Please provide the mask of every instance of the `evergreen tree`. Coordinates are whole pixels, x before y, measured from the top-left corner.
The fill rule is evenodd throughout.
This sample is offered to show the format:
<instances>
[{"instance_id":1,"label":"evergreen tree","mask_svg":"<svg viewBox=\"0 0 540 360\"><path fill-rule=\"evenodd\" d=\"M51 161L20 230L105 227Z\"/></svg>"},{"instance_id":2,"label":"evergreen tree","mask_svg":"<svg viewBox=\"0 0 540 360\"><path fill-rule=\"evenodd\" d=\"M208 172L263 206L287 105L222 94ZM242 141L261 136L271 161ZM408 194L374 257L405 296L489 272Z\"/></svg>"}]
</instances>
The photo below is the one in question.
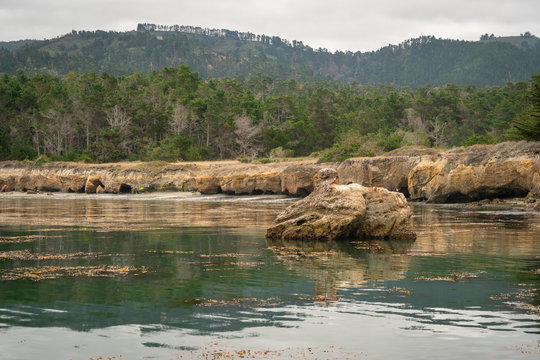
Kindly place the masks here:
<instances>
[{"instance_id":1,"label":"evergreen tree","mask_svg":"<svg viewBox=\"0 0 540 360\"><path fill-rule=\"evenodd\" d=\"M530 94L529 96L531 105L529 109L523 113L517 116L512 125L510 132L510 137L516 139L522 139L527 140L540 141L540 73L532 75L530 82Z\"/></svg>"}]
</instances>

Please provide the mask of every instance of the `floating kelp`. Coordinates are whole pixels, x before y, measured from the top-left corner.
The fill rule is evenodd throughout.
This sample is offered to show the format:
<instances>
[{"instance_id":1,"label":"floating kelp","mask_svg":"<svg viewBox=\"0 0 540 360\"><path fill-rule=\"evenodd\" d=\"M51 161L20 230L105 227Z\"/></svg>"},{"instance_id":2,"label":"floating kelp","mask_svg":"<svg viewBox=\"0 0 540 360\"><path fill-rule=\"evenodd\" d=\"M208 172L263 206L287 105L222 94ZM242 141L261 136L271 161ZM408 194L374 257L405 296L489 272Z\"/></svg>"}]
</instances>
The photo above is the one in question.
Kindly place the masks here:
<instances>
[{"instance_id":1,"label":"floating kelp","mask_svg":"<svg viewBox=\"0 0 540 360\"><path fill-rule=\"evenodd\" d=\"M3 260L67 260L80 258L99 257L104 255L101 253L88 253L82 252L63 254L47 254L33 253L28 250L19 250L13 251L0 252L0 261Z\"/></svg>"},{"instance_id":2,"label":"floating kelp","mask_svg":"<svg viewBox=\"0 0 540 360\"><path fill-rule=\"evenodd\" d=\"M145 252L149 253L169 255L191 255L196 254L196 256L200 257L201 258L229 258L244 257L249 256L248 254L236 253L213 254L198 254L194 251L179 251L165 250L161 251L153 250L145 250Z\"/></svg>"},{"instance_id":3,"label":"floating kelp","mask_svg":"<svg viewBox=\"0 0 540 360\"><path fill-rule=\"evenodd\" d=\"M162 251L152 250L145 250L146 253L161 254L177 254L186 255L195 254L195 251L174 251L166 250Z\"/></svg>"},{"instance_id":4,"label":"floating kelp","mask_svg":"<svg viewBox=\"0 0 540 360\"><path fill-rule=\"evenodd\" d=\"M244 257L249 256L248 254L234 253L227 253L223 254L202 254L198 255L199 257L204 258L229 258Z\"/></svg>"},{"instance_id":5,"label":"floating kelp","mask_svg":"<svg viewBox=\"0 0 540 360\"><path fill-rule=\"evenodd\" d=\"M218 264L213 262L206 262L202 263L192 262L189 264L198 265L203 265L203 271L217 271L234 270L240 268L256 268L264 264L261 262L255 262L233 261L225 261Z\"/></svg>"},{"instance_id":6,"label":"floating kelp","mask_svg":"<svg viewBox=\"0 0 540 360\"><path fill-rule=\"evenodd\" d=\"M204 344L200 349L178 354L177 359L343 359L364 358L368 355L362 352L351 353L340 347L334 346L327 346L300 348L289 347L281 349L244 349L232 348L226 343L213 342L208 344Z\"/></svg>"},{"instance_id":7,"label":"floating kelp","mask_svg":"<svg viewBox=\"0 0 540 360\"><path fill-rule=\"evenodd\" d=\"M277 298L272 297L270 298L240 298L218 299L211 299L197 298L184 300L184 304L190 304L208 307L213 306L229 306L233 305L240 306L247 306L251 307L255 306L259 307L264 306L274 306L279 304L282 302Z\"/></svg>"},{"instance_id":8,"label":"floating kelp","mask_svg":"<svg viewBox=\"0 0 540 360\"><path fill-rule=\"evenodd\" d=\"M104 254L100 252L93 253L79 252L75 253L57 254L51 254L33 253L28 250L16 250L14 251L10 251L0 252L0 261L5 260L24 260L28 261L47 260L66 260L86 258L117 257L127 257L136 256L133 254Z\"/></svg>"},{"instance_id":9,"label":"floating kelp","mask_svg":"<svg viewBox=\"0 0 540 360\"><path fill-rule=\"evenodd\" d=\"M353 244L355 249L360 250L367 250L371 252L383 252L387 249L386 248L385 246L380 244L379 242L375 243L363 241L356 241L350 243Z\"/></svg>"},{"instance_id":10,"label":"floating kelp","mask_svg":"<svg viewBox=\"0 0 540 360\"><path fill-rule=\"evenodd\" d=\"M26 235L24 236L0 236L0 244L24 243L28 242L32 242L49 238L60 238L64 236L58 235L57 236L51 235Z\"/></svg>"},{"instance_id":11,"label":"floating kelp","mask_svg":"<svg viewBox=\"0 0 540 360\"><path fill-rule=\"evenodd\" d=\"M326 294L320 294L312 296L296 296L295 299L301 301L311 301L328 304L334 303L341 300L343 298L342 297L334 293L328 293Z\"/></svg>"},{"instance_id":12,"label":"floating kelp","mask_svg":"<svg viewBox=\"0 0 540 360\"><path fill-rule=\"evenodd\" d=\"M308 248L303 249L298 247L277 246L273 246L269 248L279 257L292 258L303 258L314 257L318 258L326 256L335 256L339 254L336 250L318 251Z\"/></svg>"},{"instance_id":13,"label":"floating kelp","mask_svg":"<svg viewBox=\"0 0 540 360\"><path fill-rule=\"evenodd\" d=\"M520 309L532 314L540 315L540 306L531 304L530 301L539 293L540 289L534 288L529 288L525 289L519 289L518 291L507 293L503 293L490 297L491 300L497 301L501 301L505 304L514 308Z\"/></svg>"},{"instance_id":14,"label":"floating kelp","mask_svg":"<svg viewBox=\"0 0 540 360\"><path fill-rule=\"evenodd\" d=\"M139 267L127 266L113 266L104 265L100 266L86 266L64 267L25 267L13 269L3 270L0 273L0 280L19 280L24 279L38 281L48 279L53 279L61 277L111 277L131 275L132 276L137 276L149 272L148 268L144 266Z\"/></svg>"},{"instance_id":15,"label":"floating kelp","mask_svg":"<svg viewBox=\"0 0 540 360\"><path fill-rule=\"evenodd\" d=\"M484 271L480 271L480 272L473 273L469 272L453 272L446 276L428 277L417 277L416 280L435 281L442 281L455 282L474 278L478 278L480 273L481 274L485 272Z\"/></svg>"}]
</instances>

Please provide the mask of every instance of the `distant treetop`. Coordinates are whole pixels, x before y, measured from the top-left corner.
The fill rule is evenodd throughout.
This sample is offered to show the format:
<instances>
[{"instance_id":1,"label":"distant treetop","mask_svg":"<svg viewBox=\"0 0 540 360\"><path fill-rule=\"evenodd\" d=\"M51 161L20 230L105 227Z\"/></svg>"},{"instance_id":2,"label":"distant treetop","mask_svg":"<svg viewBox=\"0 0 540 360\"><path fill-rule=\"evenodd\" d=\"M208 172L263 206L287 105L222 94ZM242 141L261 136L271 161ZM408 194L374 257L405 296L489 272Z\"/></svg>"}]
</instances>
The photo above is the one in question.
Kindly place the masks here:
<instances>
[{"instance_id":1,"label":"distant treetop","mask_svg":"<svg viewBox=\"0 0 540 360\"><path fill-rule=\"evenodd\" d=\"M300 41L290 41L286 39L282 39L277 36L258 35L250 32L245 32L233 31L225 29L217 29L203 28L194 26L176 25L164 25L145 23L139 23L137 27L137 31L147 31L170 32L177 32L200 35L237 40L258 42L269 45L275 45L282 44L290 47L299 48L303 48L304 44Z\"/></svg>"}]
</instances>

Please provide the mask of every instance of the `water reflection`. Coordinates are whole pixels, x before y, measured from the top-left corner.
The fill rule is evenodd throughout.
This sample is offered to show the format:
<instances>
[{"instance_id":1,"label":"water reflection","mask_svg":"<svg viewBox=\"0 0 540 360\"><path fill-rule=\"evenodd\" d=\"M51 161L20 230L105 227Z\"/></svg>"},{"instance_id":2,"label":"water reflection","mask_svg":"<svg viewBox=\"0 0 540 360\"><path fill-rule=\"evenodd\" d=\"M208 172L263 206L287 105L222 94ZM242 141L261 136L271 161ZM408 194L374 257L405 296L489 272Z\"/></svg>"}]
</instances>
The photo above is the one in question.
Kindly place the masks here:
<instances>
[{"instance_id":1,"label":"water reflection","mask_svg":"<svg viewBox=\"0 0 540 360\"><path fill-rule=\"evenodd\" d=\"M274 220L278 212L295 200L281 196L265 196L261 199L256 197L240 196L236 197L219 195L202 197L188 193L182 193L177 195L163 194L114 196L106 195L89 196L64 194L26 196L21 194L0 195L0 224L32 226L71 226L84 227L98 231L152 230L167 227L186 227L233 226L268 227Z\"/></svg>"},{"instance_id":2,"label":"water reflection","mask_svg":"<svg viewBox=\"0 0 540 360\"><path fill-rule=\"evenodd\" d=\"M502 208L498 210L481 210L473 211L470 206L462 205L445 206L441 205L437 206L413 203L414 215L413 220L418 236L413 253L420 255L425 254L431 255L440 254L466 254L477 253L504 256L523 256L540 254L540 214Z\"/></svg>"},{"instance_id":3,"label":"water reflection","mask_svg":"<svg viewBox=\"0 0 540 360\"><path fill-rule=\"evenodd\" d=\"M517 358L521 344L528 352L535 343L540 327L538 316L540 277L540 215L504 209L472 211L469 207L413 204L414 225L419 234L415 242L358 241L313 243L264 240L265 229L292 200L280 197L187 197L183 195L135 196L65 196L61 194L48 197L0 196L0 346L6 359L30 358L44 347L51 348L49 333L53 332L65 339L64 353L53 353L49 358L74 358L73 348L82 344L95 348L119 349L115 333L122 332L124 345L148 356L167 357L204 348L208 342L225 341L233 348L248 344L281 348L290 342L305 349L319 346L326 350L333 344L345 349L346 356L367 351L375 358L422 358L452 347L447 358L463 358L476 353L486 354L486 358ZM42 279L22 278L7 280L11 270L29 269L34 274L51 267L59 270ZM8 339L32 335L34 342L26 346L28 355ZM105 267L109 272L70 274L66 269ZM388 341L415 350L405 355L386 346ZM325 357L303 352L301 358ZM145 273L130 272L144 267Z\"/></svg>"},{"instance_id":4,"label":"water reflection","mask_svg":"<svg viewBox=\"0 0 540 360\"><path fill-rule=\"evenodd\" d=\"M278 259L283 262L286 268L313 280L313 293L315 299L326 300L337 300L340 288L347 284L362 284L375 281L397 280L403 278L407 270L410 257L398 255L409 253L414 243L413 241L364 241L342 242L313 242L268 240L268 244Z\"/></svg>"}]
</instances>

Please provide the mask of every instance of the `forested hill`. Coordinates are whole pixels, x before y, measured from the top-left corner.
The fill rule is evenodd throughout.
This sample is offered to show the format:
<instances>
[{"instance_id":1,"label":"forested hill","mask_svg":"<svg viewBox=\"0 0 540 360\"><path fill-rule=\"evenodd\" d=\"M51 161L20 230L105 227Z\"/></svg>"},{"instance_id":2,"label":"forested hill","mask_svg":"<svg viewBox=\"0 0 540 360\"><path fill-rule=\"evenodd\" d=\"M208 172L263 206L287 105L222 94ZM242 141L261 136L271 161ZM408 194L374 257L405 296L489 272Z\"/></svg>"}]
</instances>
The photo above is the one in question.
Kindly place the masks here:
<instances>
[{"instance_id":1,"label":"forested hill","mask_svg":"<svg viewBox=\"0 0 540 360\"><path fill-rule=\"evenodd\" d=\"M313 49L299 41L289 41L276 37L262 36L234 31L205 29L190 27L162 27L149 24L140 24L136 32L76 31L54 39L39 41L0 42L0 73L15 74L19 69L31 74L65 75L70 72L87 73L98 73L105 72L115 75L124 75L136 72L146 74L168 67L187 66L204 78L214 78L261 75L267 75L275 79L293 78L298 80L331 79L357 82L362 84L375 85L392 83L399 86L443 85L449 83L460 85L502 85L510 81L525 81L540 69L540 39L527 33L507 41L503 38L486 37L476 42L438 39L429 35L409 40L397 45L389 45L373 52L330 52L325 49Z\"/></svg>"}]
</instances>

